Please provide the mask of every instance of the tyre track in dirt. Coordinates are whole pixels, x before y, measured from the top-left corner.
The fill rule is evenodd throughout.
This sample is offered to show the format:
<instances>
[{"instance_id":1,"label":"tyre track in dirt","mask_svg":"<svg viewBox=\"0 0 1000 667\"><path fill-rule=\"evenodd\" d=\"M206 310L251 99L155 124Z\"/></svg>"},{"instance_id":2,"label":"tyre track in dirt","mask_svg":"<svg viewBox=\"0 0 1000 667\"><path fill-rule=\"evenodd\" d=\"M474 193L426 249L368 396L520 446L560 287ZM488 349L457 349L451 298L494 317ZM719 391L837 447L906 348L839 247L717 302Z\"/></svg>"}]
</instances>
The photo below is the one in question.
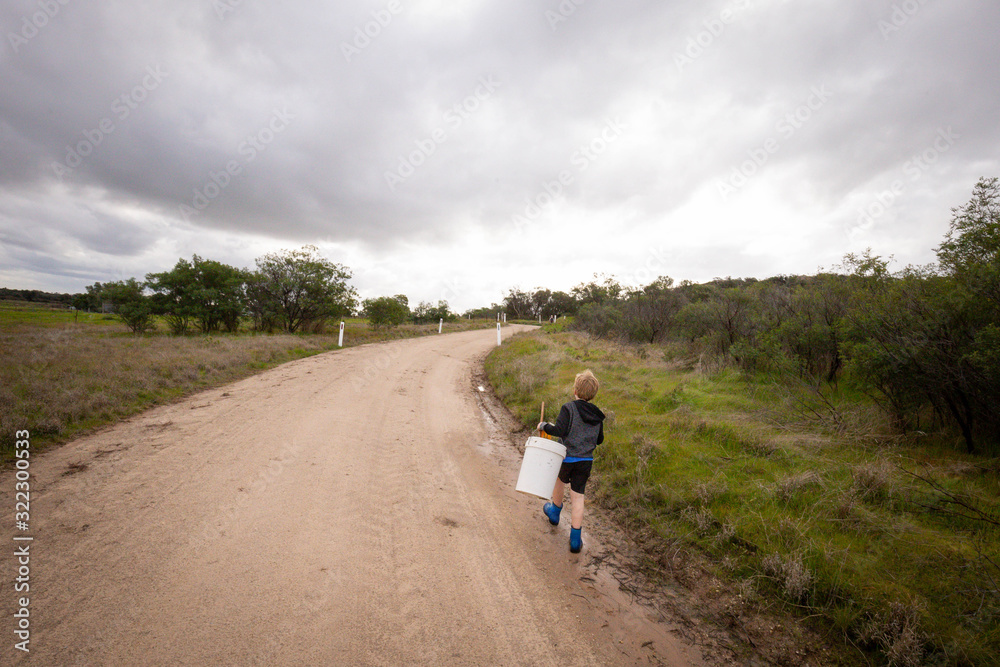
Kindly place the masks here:
<instances>
[{"instance_id":1,"label":"tyre track in dirt","mask_svg":"<svg viewBox=\"0 0 1000 667\"><path fill-rule=\"evenodd\" d=\"M613 591L600 589L582 557L569 555L563 535L543 522L536 502L512 491L516 473L509 444L494 441L472 390L472 376L496 340L492 329L357 347L307 358L144 414L32 459L31 654L3 646L5 664L199 665L353 664L398 665L701 664L698 650L674 638L668 625L651 621L651 611L623 604ZM7 509L13 507L13 475L0 474ZM8 586L0 606L10 623L16 597ZM15 571L11 548L2 557L3 572Z\"/></svg>"}]
</instances>

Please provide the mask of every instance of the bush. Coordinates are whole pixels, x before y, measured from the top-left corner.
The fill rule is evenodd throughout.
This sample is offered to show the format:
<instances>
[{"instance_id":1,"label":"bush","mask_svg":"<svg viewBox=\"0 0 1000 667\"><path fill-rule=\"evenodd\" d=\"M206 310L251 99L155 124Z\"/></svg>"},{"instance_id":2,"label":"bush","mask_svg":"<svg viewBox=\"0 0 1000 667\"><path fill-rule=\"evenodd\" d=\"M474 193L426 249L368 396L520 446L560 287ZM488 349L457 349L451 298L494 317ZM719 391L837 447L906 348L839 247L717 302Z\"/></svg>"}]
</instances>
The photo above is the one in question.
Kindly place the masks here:
<instances>
[{"instance_id":1,"label":"bush","mask_svg":"<svg viewBox=\"0 0 1000 667\"><path fill-rule=\"evenodd\" d=\"M416 324L438 323L441 319L449 322L457 319L457 315L450 312L448 302L441 300L436 307L428 302L420 302L412 314L412 321Z\"/></svg>"},{"instance_id":2,"label":"bush","mask_svg":"<svg viewBox=\"0 0 1000 667\"><path fill-rule=\"evenodd\" d=\"M363 304L363 314L368 320L370 327L375 330L390 328L403 324L410 316L407 297L403 295L398 295L394 297L381 297L365 300Z\"/></svg>"},{"instance_id":3,"label":"bush","mask_svg":"<svg viewBox=\"0 0 1000 667\"><path fill-rule=\"evenodd\" d=\"M134 277L124 281L111 282L104 285L104 297L114 305L115 313L129 328L133 333L140 334L155 328L153 320L153 309L151 299L144 294L144 287Z\"/></svg>"},{"instance_id":4,"label":"bush","mask_svg":"<svg viewBox=\"0 0 1000 667\"><path fill-rule=\"evenodd\" d=\"M315 323L350 313L356 304L356 291L348 284L351 274L347 267L332 262L321 256L315 246L305 246L298 250L267 254L257 260L257 271L250 277L247 291L256 324L264 329L279 326L291 334Z\"/></svg>"},{"instance_id":5,"label":"bush","mask_svg":"<svg viewBox=\"0 0 1000 667\"><path fill-rule=\"evenodd\" d=\"M619 332L619 325L621 318L621 314L617 306L595 303L589 303L581 307L574 322L574 328L585 331L597 338L607 338Z\"/></svg>"}]
</instances>

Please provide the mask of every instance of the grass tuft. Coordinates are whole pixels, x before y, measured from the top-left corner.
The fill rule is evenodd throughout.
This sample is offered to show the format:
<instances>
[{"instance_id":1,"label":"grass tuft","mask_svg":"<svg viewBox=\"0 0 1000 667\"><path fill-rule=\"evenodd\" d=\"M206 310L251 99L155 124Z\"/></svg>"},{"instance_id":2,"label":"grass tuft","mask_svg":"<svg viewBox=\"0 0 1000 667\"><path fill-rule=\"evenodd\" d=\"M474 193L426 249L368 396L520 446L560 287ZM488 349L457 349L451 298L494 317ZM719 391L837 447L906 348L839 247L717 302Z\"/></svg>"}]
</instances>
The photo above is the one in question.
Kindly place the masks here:
<instances>
[{"instance_id":1,"label":"grass tuft","mask_svg":"<svg viewBox=\"0 0 1000 667\"><path fill-rule=\"evenodd\" d=\"M761 567L764 575L776 580L784 593L792 602L797 603L805 602L809 596L813 580L813 575L805 565L800 556L783 556L777 553L770 553L761 560Z\"/></svg>"}]
</instances>

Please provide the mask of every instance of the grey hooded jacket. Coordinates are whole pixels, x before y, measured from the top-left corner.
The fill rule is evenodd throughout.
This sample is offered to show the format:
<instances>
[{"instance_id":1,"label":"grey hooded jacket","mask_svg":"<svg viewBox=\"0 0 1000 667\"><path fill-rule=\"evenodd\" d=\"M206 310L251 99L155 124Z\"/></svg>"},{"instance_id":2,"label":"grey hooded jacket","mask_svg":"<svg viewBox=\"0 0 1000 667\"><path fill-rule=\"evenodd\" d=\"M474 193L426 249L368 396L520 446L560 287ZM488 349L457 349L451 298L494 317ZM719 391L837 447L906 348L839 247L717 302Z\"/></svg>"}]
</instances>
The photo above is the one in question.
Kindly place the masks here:
<instances>
[{"instance_id":1,"label":"grey hooded jacket","mask_svg":"<svg viewBox=\"0 0 1000 667\"><path fill-rule=\"evenodd\" d=\"M591 457L595 447L604 441L603 424L605 416L601 410L591 403L580 399L563 404L555 424L547 423L544 428L545 432L549 435L561 438L567 449L567 457Z\"/></svg>"}]
</instances>

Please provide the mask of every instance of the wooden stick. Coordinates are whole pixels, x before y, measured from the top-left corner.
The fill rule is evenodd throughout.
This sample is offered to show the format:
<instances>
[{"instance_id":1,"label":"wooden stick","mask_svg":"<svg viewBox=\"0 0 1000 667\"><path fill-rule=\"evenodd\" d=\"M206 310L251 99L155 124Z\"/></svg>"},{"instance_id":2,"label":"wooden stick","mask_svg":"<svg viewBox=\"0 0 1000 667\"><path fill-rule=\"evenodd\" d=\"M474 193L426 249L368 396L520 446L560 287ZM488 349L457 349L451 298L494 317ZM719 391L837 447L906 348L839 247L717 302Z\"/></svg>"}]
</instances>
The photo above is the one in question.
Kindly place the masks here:
<instances>
[{"instance_id":1,"label":"wooden stick","mask_svg":"<svg viewBox=\"0 0 1000 667\"><path fill-rule=\"evenodd\" d=\"M540 423L544 422L545 404L544 400L541 404ZM544 432L539 429L538 433L541 437L542 436Z\"/></svg>"}]
</instances>

